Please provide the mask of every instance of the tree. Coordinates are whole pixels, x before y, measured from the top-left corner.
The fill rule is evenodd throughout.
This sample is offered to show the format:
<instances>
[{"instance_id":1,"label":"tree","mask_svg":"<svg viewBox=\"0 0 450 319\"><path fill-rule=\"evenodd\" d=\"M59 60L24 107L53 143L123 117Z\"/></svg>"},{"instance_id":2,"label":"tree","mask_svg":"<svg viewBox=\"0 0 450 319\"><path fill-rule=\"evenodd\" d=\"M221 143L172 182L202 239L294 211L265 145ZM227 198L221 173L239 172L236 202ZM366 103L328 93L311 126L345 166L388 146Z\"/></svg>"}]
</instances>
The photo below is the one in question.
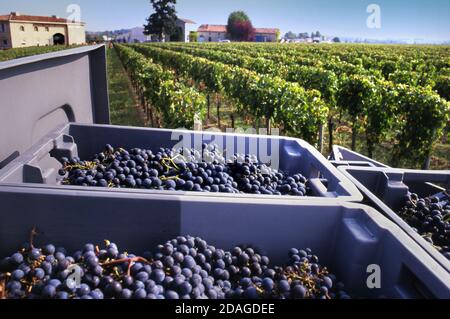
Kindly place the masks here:
<instances>
[{"instance_id":1,"label":"tree","mask_svg":"<svg viewBox=\"0 0 450 319\"><path fill-rule=\"evenodd\" d=\"M184 42L184 38L183 31L181 27L176 27L172 33L170 35L170 41L173 42Z\"/></svg>"},{"instance_id":2,"label":"tree","mask_svg":"<svg viewBox=\"0 0 450 319\"><path fill-rule=\"evenodd\" d=\"M334 37L332 41L336 43L340 43L341 41L339 37Z\"/></svg>"},{"instance_id":3,"label":"tree","mask_svg":"<svg viewBox=\"0 0 450 319\"><path fill-rule=\"evenodd\" d=\"M86 42L89 43L99 43L104 42L104 40L101 34L95 33L86 33Z\"/></svg>"},{"instance_id":4,"label":"tree","mask_svg":"<svg viewBox=\"0 0 450 319\"><path fill-rule=\"evenodd\" d=\"M157 35L160 41L164 40L163 39L164 35L172 35L176 30L176 25L177 17L175 8L176 0L150 0L153 6L155 12L147 19L148 24L143 26L145 27L144 34L147 35Z\"/></svg>"},{"instance_id":5,"label":"tree","mask_svg":"<svg viewBox=\"0 0 450 319\"><path fill-rule=\"evenodd\" d=\"M296 34L291 31L290 31L286 33L284 37L287 39L295 39L297 38Z\"/></svg>"},{"instance_id":6,"label":"tree","mask_svg":"<svg viewBox=\"0 0 450 319\"><path fill-rule=\"evenodd\" d=\"M243 11L234 11L236 12L232 12L229 16L227 25L230 26L235 23L238 22L245 22L250 21L250 19L247 14Z\"/></svg>"},{"instance_id":7,"label":"tree","mask_svg":"<svg viewBox=\"0 0 450 319\"><path fill-rule=\"evenodd\" d=\"M245 12L241 11L238 11L231 13L228 19L227 31L230 36L231 40L238 41L253 41L254 39L255 31L251 22L251 21Z\"/></svg>"},{"instance_id":8,"label":"tree","mask_svg":"<svg viewBox=\"0 0 450 319\"><path fill-rule=\"evenodd\" d=\"M309 37L309 34L306 32L302 32L304 33L301 33L297 36L301 39L305 39Z\"/></svg>"},{"instance_id":9,"label":"tree","mask_svg":"<svg viewBox=\"0 0 450 319\"><path fill-rule=\"evenodd\" d=\"M198 32L194 31L191 31L189 35L189 41L192 42L198 42L198 36L199 38Z\"/></svg>"}]
</instances>

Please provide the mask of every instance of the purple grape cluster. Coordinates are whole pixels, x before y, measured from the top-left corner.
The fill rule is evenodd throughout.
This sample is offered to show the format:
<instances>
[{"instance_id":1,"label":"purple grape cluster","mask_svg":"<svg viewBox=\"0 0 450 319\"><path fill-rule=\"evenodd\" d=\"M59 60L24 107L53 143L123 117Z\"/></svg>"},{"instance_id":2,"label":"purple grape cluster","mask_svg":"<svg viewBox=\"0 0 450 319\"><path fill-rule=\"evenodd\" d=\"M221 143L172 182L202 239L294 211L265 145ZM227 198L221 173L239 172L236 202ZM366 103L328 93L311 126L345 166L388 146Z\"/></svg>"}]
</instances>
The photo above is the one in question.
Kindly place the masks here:
<instances>
[{"instance_id":1,"label":"purple grape cluster","mask_svg":"<svg viewBox=\"0 0 450 319\"><path fill-rule=\"evenodd\" d=\"M69 256L64 248L58 248L50 244L38 249L31 244L24 244L19 251L0 261L0 297L15 299L243 299L346 299L351 297L344 291L344 285L337 281L335 276L319 264L319 259L308 249L303 250L293 249L289 250L289 260L288 265L271 267L269 258L258 253L256 249L249 247L236 247L231 251L222 250L210 245L202 239L188 236L180 236L159 246L152 252L147 252L140 256L120 252L116 244L106 241L103 248L88 243L80 250ZM79 268L79 283L73 276L74 265Z\"/></svg>"},{"instance_id":2,"label":"purple grape cluster","mask_svg":"<svg viewBox=\"0 0 450 319\"><path fill-rule=\"evenodd\" d=\"M194 149L182 149L174 150L161 148L158 152L136 148L131 150L115 149L110 145L106 146L104 151L94 155L90 161L83 161L76 157L61 159L63 166L59 173L64 177L63 184L117 188L133 188L176 191L186 191L216 193L245 193L250 194L306 196L309 191L307 179L300 174L294 174L290 176L258 161L255 156L236 154L228 160L219 153L216 146L204 144L201 152Z\"/></svg>"},{"instance_id":3,"label":"purple grape cluster","mask_svg":"<svg viewBox=\"0 0 450 319\"><path fill-rule=\"evenodd\" d=\"M441 198L436 196L425 198L420 198L417 194L411 193L406 196L404 206L398 213L401 218L411 226L426 240L440 251L446 258L450 260L450 199L447 193L443 193Z\"/></svg>"}]
</instances>

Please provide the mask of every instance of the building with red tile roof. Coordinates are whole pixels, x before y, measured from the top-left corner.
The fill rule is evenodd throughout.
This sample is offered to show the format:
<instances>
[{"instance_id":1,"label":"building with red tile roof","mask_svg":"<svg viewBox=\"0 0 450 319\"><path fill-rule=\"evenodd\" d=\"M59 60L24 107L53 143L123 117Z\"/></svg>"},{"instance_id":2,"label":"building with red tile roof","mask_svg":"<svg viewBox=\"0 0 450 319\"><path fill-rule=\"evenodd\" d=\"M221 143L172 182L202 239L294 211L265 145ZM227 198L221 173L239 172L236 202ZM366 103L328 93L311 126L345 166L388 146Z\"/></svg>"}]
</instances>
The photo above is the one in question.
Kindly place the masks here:
<instances>
[{"instance_id":1,"label":"building with red tile roof","mask_svg":"<svg viewBox=\"0 0 450 319\"><path fill-rule=\"evenodd\" d=\"M18 12L11 12L10 14L0 15L0 49L5 49L21 47L36 46L61 45L69 45L82 44L86 42L85 29L85 23L66 19L55 16L45 16L25 15Z\"/></svg>"},{"instance_id":2,"label":"building with red tile roof","mask_svg":"<svg viewBox=\"0 0 450 319\"><path fill-rule=\"evenodd\" d=\"M197 31L199 35L199 40L202 42L218 42L226 40L229 38L227 34L227 29L226 25L203 24L199 27ZM278 41L280 30L276 28L255 28L255 42L274 42Z\"/></svg>"}]
</instances>

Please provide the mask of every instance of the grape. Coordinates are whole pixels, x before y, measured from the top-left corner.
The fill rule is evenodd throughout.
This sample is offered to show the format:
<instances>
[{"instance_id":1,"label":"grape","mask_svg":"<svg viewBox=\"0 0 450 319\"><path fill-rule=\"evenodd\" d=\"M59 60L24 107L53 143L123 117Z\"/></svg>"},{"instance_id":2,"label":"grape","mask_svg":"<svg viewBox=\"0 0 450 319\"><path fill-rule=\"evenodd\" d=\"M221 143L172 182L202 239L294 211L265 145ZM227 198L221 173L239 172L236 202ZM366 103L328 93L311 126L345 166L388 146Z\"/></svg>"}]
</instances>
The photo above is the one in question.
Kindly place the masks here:
<instances>
[{"instance_id":1,"label":"grape","mask_svg":"<svg viewBox=\"0 0 450 319\"><path fill-rule=\"evenodd\" d=\"M160 269L156 269L156 270L152 272L152 279L157 283L162 283L165 278L165 272Z\"/></svg>"},{"instance_id":2,"label":"grape","mask_svg":"<svg viewBox=\"0 0 450 319\"><path fill-rule=\"evenodd\" d=\"M420 198L417 194L411 193L406 195L403 207L398 213L399 216L422 236L427 241L439 250L446 258L450 260L450 196L445 192L440 196L434 196L427 198Z\"/></svg>"},{"instance_id":3,"label":"grape","mask_svg":"<svg viewBox=\"0 0 450 319\"><path fill-rule=\"evenodd\" d=\"M25 275L23 271L19 269L18 269L14 271L13 271L11 275L11 279L16 281L20 281Z\"/></svg>"},{"instance_id":4,"label":"grape","mask_svg":"<svg viewBox=\"0 0 450 319\"><path fill-rule=\"evenodd\" d=\"M122 290L122 285L118 282L114 281L109 284L106 285L105 290L106 295L111 296L111 297L116 296L120 294Z\"/></svg>"},{"instance_id":5,"label":"grape","mask_svg":"<svg viewBox=\"0 0 450 319\"><path fill-rule=\"evenodd\" d=\"M144 290L146 289L140 288L136 290L133 294L134 299L145 299L147 295L146 291Z\"/></svg>"},{"instance_id":6,"label":"grape","mask_svg":"<svg viewBox=\"0 0 450 319\"><path fill-rule=\"evenodd\" d=\"M56 294L56 299L60 299L62 300L69 299L69 294L67 292L63 291L58 291Z\"/></svg>"},{"instance_id":7,"label":"grape","mask_svg":"<svg viewBox=\"0 0 450 319\"><path fill-rule=\"evenodd\" d=\"M306 288L302 285L295 285L292 289L292 294L293 298L299 299L303 299L307 296L307 292Z\"/></svg>"},{"instance_id":8,"label":"grape","mask_svg":"<svg viewBox=\"0 0 450 319\"><path fill-rule=\"evenodd\" d=\"M30 259L34 260L38 260L40 258L41 254L39 250L33 248L30 252L28 256Z\"/></svg>"},{"instance_id":9,"label":"grape","mask_svg":"<svg viewBox=\"0 0 450 319\"><path fill-rule=\"evenodd\" d=\"M81 284L79 288L77 290L77 294L80 296L88 295L91 291L90 292L90 287L86 284Z\"/></svg>"},{"instance_id":10,"label":"grape","mask_svg":"<svg viewBox=\"0 0 450 319\"><path fill-rule=\"evenodd\" d=\"M262 287L265 291L269 293L273 291L274 287L274 283L272 279L268 277L267 277L263 279L262 283Z\"/></svg>"},{"instance_id":11,"label":"grape","mask_svg":"<svg viewBox=\"0 0 450 319\"><path fill-rule=\"evenodd\" d=\"M183 266L183 267L188 269L192 269L196 266L196 262L195 262L194 258L188 255L184 257Z\"/></svg>"},{"instance_id":12,"label":"grape","mask_svg":"<svg viewBox=\"0 0 450 319\"><path fill-rule=\"evenodd\" d=\"M20 265L23 262L24 258L23 260L23 255L19 253L17 253L13 254L10 258L10 262L11 262L16 265Z\"/></svg>"},{"instance_id":13,"label":"grape","mask_svg":"<svg viewBox=\"0 0 450 319\"><path fill-rule=\"evenodd\" d=\"M94 299L101 300L99 299L104 299L104 294L98 289L96 289L92 291L89 293L89 297L90 296Z\"/></svg>"},{"instance_id":14,"label":"grape","mask_svg":"<svg viewBox=\"0 0 450 319\"><path fill-rule=\"evenodd\" d=\"M126 150L120 149L108 151L111 145L107 145L104 152L93 155L92 161L82 161L76 157L71 158L66 161L61 160L63 167L59 172L64 178L64 184L84 186L140 188L144 189L167 190L222 193L244 193L272 195L306 196L309 191L307 184L307 179L299 174L289 175L273 169L264 164L259 162L255 156L236 154L233 160L227 162L215 145L204 149L203 160L201 153L193 149L186 149L182 148L173 150L161 148L155 153L149 150L137 149ZM187 153L192 155L183 158L179 156Z\"/></svg>"},{"instance_id":15,"label":"grape","mask_svg":"<svg viewBox=\"0 0 450 319\"><path fill-rule=\"evenodd\" d=\"M54 297L56 293L56 290L54 286L52 285L47 285L43 288L42 292L42 296L45 298L50 299Z\"/></svg>"},{"instance_id":16,"label":"grape","mask_svg":"<svg viewBox=\"0 0 450 319\"><path fill-rule=\"evenodd\" d=\"M120 294L120 298L123 299L131 299L133 294L132 291L126 288L122 290Z\"/></svg>"},{"instance_id":17,"label":"grape","mask_svg":"<svg viewBox=\"0 0 450 319\"><path fill-rule=\"evenodd\" d=\"M45 276L45 271L41 268L35 268L33 272L33 277L34 277L39 280L42 280ZM48 266L49 264L51 268L51 266L49 263ZM51 272L51 271L52 270L48 271Z\"/></svg>"},{"instance_id":18,"label":"grape","mask_svg":"<svg viewBox=\"0 0 450 319\"><path fill-rule=\"evenodd\" d=\"M60 286L61 285L61 281L57 279L51 279L48 283L48 284L53 286L56 287Z\"/></svg>"},{"instance_id":19,"label":"grape","mask_svg":"<svg viewBox=\"0 0 450 319\"><path fill-rule=\"evenodd\" d=\"M290 288L290 284L289 283L287 280L281 280L280 282L279 280L278 286L278 290L279 288L280 292L284 293L289 292Z\"/></svg>"},{"instance_id":20,"label":"grape","mask_svg":"<svg viewBox=\"0 0 450 319\"><path fill-rule=\"evenodd\" d=\"M6 283L7 298L83 299L204 299L243 298L254 299L265 298L269 299L306 298L328 299L333 298L347 299L351 297L345 291L342 283L337 282L336 277L319 264L319 259L308 247L304 250L290 249L287 255L291 261L283 267L277 266L270 268L269 257L260 254L254 247L236 247L228 252L210 245L200 238L188 236L180 236L161 245L153 252L147 252L145 256L152 257L147 260L132 254L121 253L114 243L107 242L104 248L88 244L71 256L62 248L54 249L53 245L44 246L42 250L25 245L21 252L4 259L1 266L7 269L0 272L0 280L6 271L11 272ZM82 269L81 285L76 288L76 282L68 277L68 267L76 262ZM50 255L43 257L42 254L54 253L55 259L47 260ZM23 254L36 257L39 255L38 259L20 258ZM30 284L25 278L34 278Z\"/></svg>"},{"instance_id":21,"label":"grape","mask_svg":"<svg viewBox=\"0 0 450 319\"><path fill-rule=\"evenodd\" d=\"M174 291L169 290L167 291L166 291L165 295L166 299L180 299L178 294Z\"/></svg>"},{"instance_id":22,"label":"grape","mask_svg":"<svg viewBox=\"0 0 450 319\"><path fill-rule=\"evenodd\" d=\"M243 293L243 297L246 299L258 299L258 293L255 287L249 287L245 289Z\"/></svg>"}]
</instances>

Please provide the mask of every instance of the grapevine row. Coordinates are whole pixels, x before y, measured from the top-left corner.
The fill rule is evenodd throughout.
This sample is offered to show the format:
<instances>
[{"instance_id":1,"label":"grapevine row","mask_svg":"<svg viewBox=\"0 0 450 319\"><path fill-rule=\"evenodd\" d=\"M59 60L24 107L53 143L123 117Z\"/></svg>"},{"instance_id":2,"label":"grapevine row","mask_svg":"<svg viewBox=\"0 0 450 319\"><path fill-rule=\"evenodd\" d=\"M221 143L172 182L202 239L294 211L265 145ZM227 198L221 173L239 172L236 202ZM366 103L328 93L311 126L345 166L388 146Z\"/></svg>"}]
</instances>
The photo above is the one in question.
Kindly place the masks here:
<instances>
[{"instance_id":1,"label":"grapevine row","mask_svg":"<svg viewBox=\"0 0 450 319\"><path fill-rule=\"evenodd\" d=\"M301 137L311 142L315 142L319 128L326 120L328 113L328 106L321 100L319 92L315 90L307 91L298 84L286 81L280 78L266 75L261 75L253 71L242 68L208 60L203 58L145 45L138 45L133 47L153 60L167 67L171 67L179 74L190 78L199 83L203 83L208 89L215 92L222 93L235 100L244 111L256 118L265 118L267 122L273 121L274 124L282 128L285 133L294 136Z\"/></svg>"},{"instance_id":2,"label":"grapevine row","mask_svg":"<svg viewBox=\"0 0 450 319\"><path fill-rule=\"evenodd\" d=\"M9 50L0 50L0 62L30 56L54 52L68 49L78 47L76 46L64 46L45 46L35 47L17 48Z\"/></svg>"},{"instance_id":3,"label":"grapevine row","mask_svg":"<svg viewBox=\"0 0 450 319\"><path fill-rule=\"evenodd\" d=\"M161 46L171 50L255 71L264 75L279 76L286 80L296 82L305 88L319 90L330 108L339 111L345 111L352 120L354 138L359 130L365 133L368 152L371 157L375 145L380 143L385 136L395 130L398 143L395 148L395 158L403 157L423 162L429 156L433 144L438 138L448 120L449 104L432 91L429 87L406 85L384 80L367 72L362 73L344 72L339 79L333 72L315 66L295 66L287 67L266 59L249 57L244 54L238 56L225 52L202 49L192 46L182 46L170 44ZM330 116L329 123L333 124ZM335 112L329 113L332 117Z\"/></svg>"},{"instance_id":4,"label":"grapevine row","mask_svg":"<svg viewBox=\"0 0 450 319\"><path fill-rule=\"evenodd\" d=\"M157 114L153 114L153 108L161 117L166 127L173 128L193 128L196 117L200 119L205 115L206 105L206 97L193 88L187 87L183 83L176 81L174 73L154 63L143 55L128 47L121 45L116 45L115 47L133 82L138 89L146 103L150 103L149 112L149 116L153 121Z\"/></svg>"}]
</instances>

